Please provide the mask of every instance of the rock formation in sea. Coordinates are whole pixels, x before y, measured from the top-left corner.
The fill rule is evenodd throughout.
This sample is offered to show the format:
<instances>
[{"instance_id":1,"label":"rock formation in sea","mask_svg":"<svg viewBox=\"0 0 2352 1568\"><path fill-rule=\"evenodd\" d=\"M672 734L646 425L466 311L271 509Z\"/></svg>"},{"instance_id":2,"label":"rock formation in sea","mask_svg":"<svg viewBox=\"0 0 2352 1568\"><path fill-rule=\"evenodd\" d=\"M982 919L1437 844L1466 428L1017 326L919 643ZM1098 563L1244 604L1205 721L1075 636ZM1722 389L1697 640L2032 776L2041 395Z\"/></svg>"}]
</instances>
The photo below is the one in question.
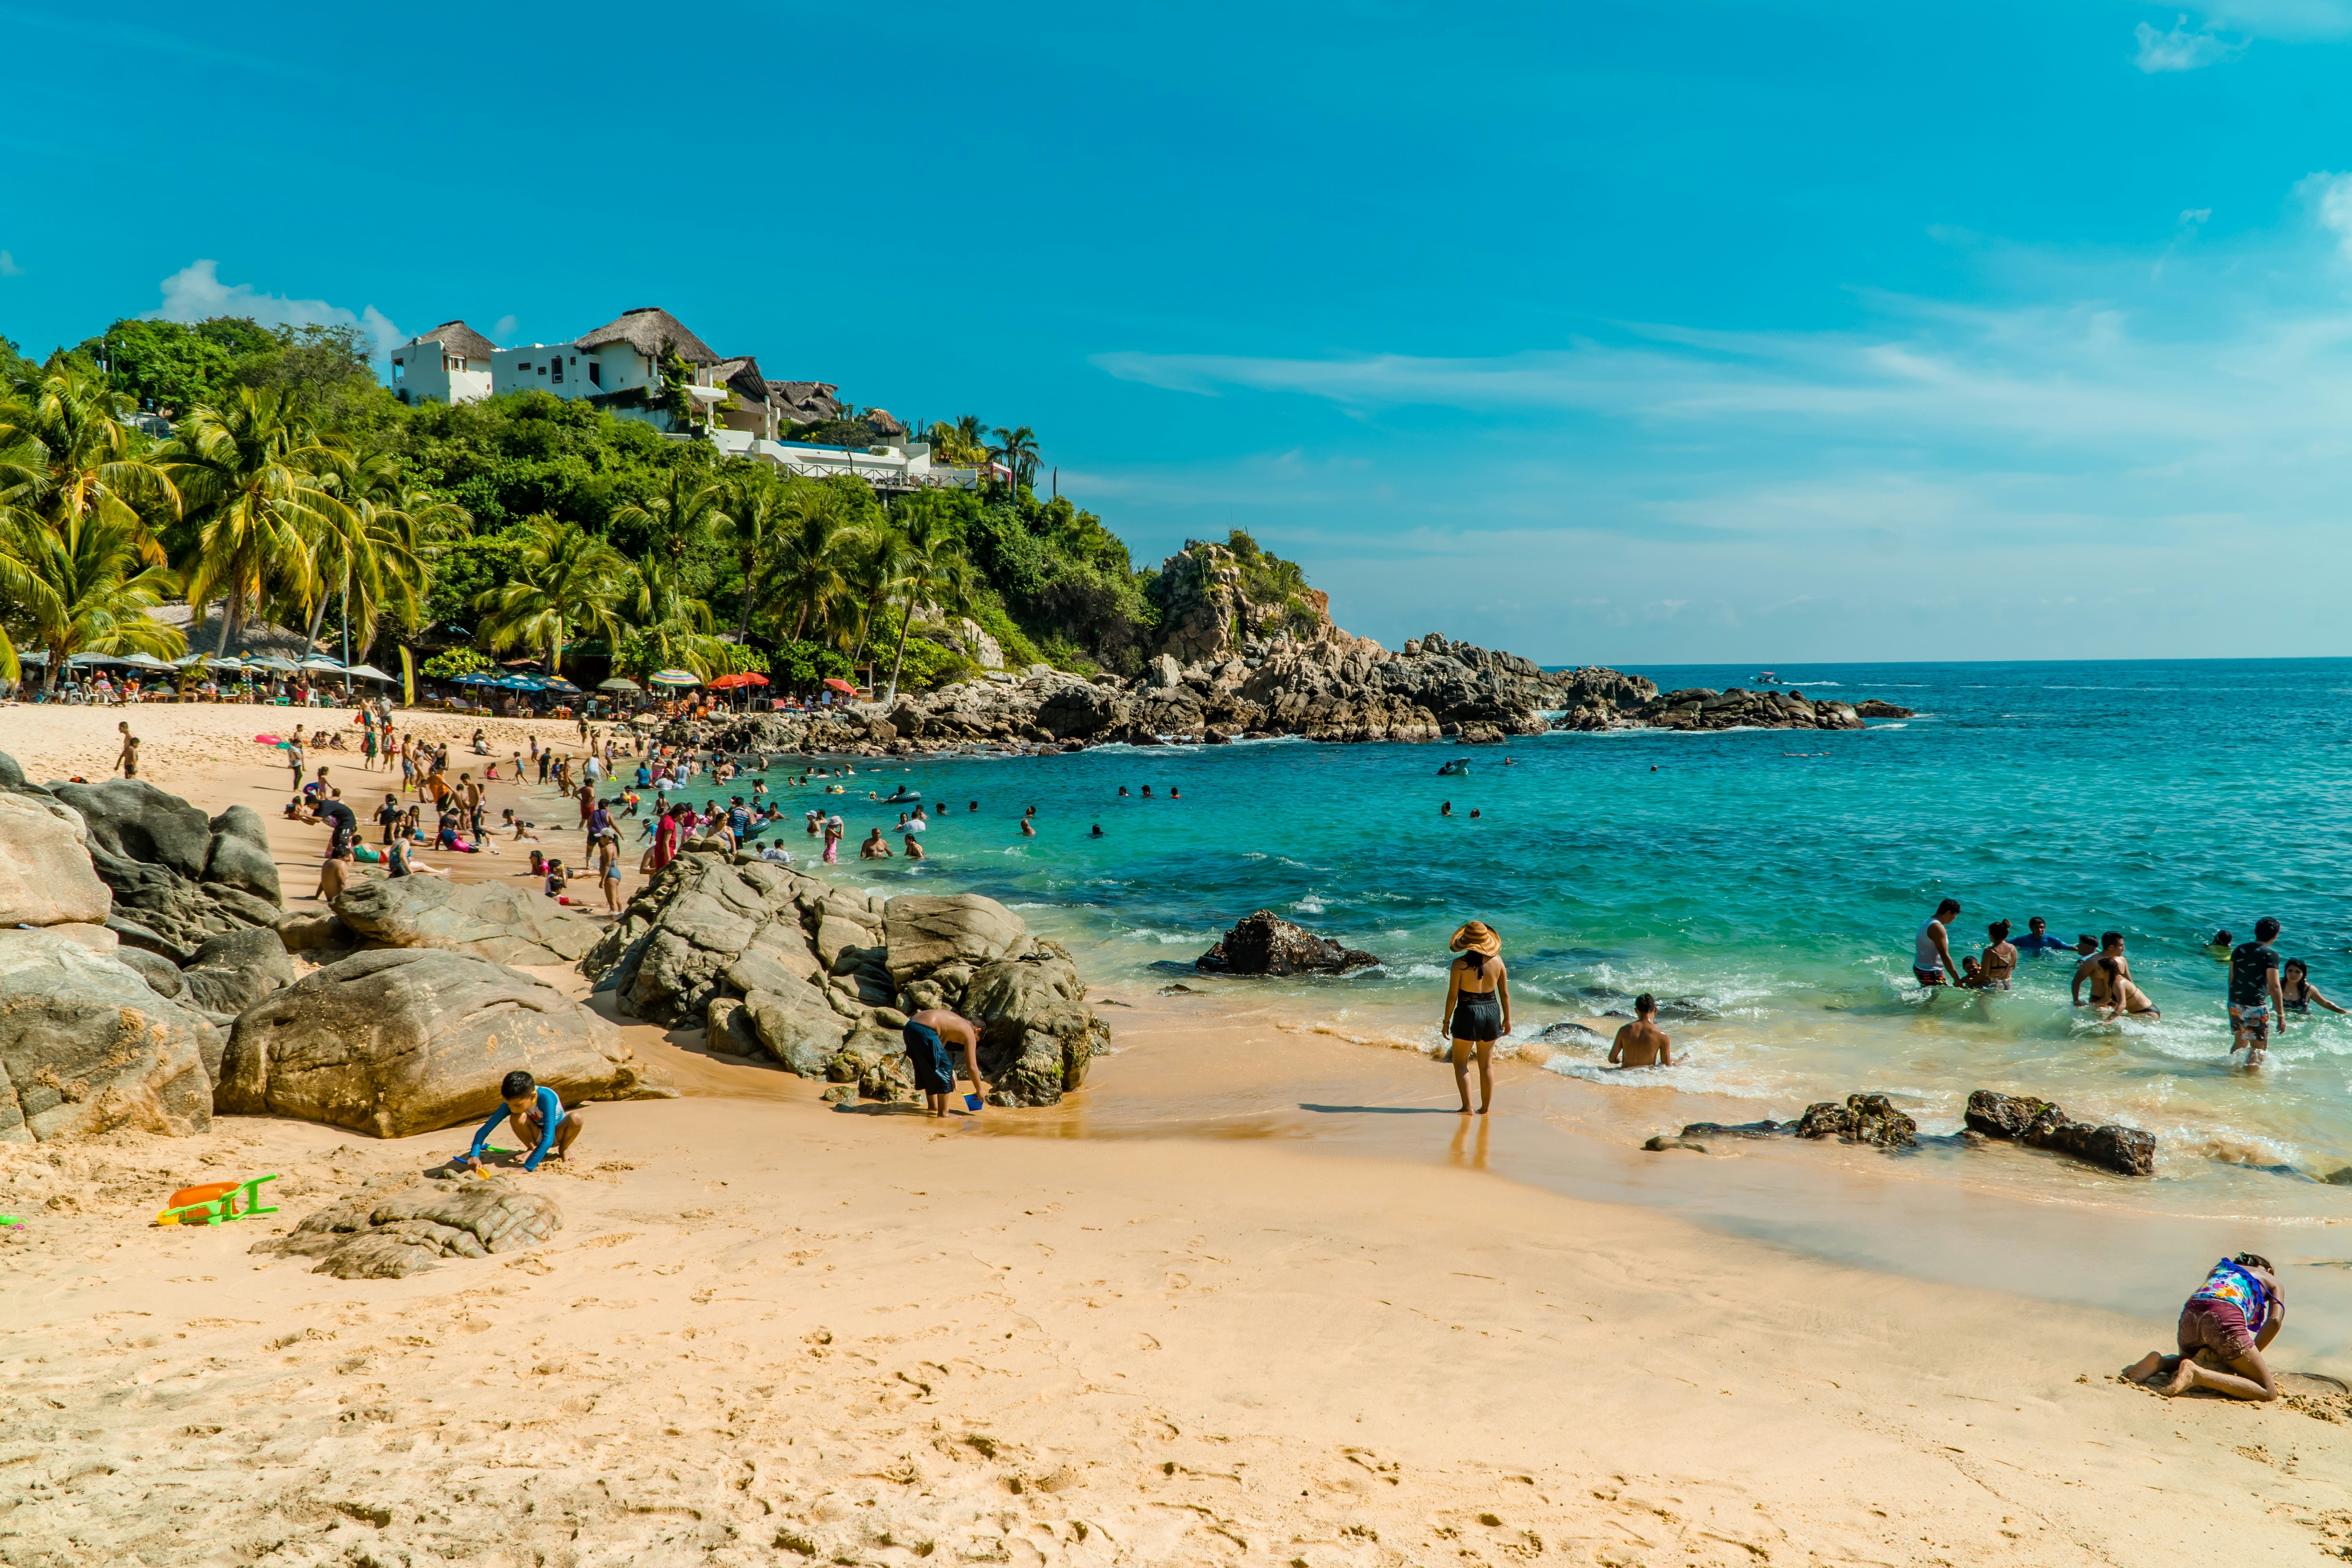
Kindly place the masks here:
<instances>
[{"instance_id":1,"label":"rock formation in sea","mask_svg":"<svg viewBox=\"0 0 2352 1568\"><path fill-rule=\"evenodd\" d=\"M581 964L600 986L611 985L620 1012L673 1026L703 1025L717 1048L767 1056L800 1077L828 1079L854 1095L886 1100L911 1099L915 1091L900 1034L910 1013L928 1007L950 1007L981 1026L979 1061L992 1103L1011 1106L1050 1105L1083 1082L1092 1057L1109 1041L1108 1028L1086 1005L1086 988L1066 949L1032 933L1014 913L982 895L903 895L885 900L740 853L691 847L647 884Z\"/></svg>"},{"instance_id":2,"label":"rock formation in sea","mask_svg":"<svg viewBox=\"0 0 2352 1568\"><path fill-rule=\"evenodd\" d=\"M2029 1147L2054 1150L2122 1174L2141 1176L2153 1174L2156 1139L2150 1132L2116 1124L2093 1124L2072 1118L2059 1106L2040 1099L1980 1089L1971 1092L1965 1114L1966 1128L1983 1136L2013 1141Z\"/></svg>"},{"instance_id":3,"label":"rock formation in sea","mask_svg":"<svg viewBox=\"0 0 2352 1568\"><path fill-rule=\"evenodd\" d=\"M1368 952L1348 948L1334 939L1319 936L1264 909L1243 918L1194 962L1197 970L1230 974L1284 976L1313 973L1339 973L1380 963L1381 960Z\"/></svg>"}]
</instances>

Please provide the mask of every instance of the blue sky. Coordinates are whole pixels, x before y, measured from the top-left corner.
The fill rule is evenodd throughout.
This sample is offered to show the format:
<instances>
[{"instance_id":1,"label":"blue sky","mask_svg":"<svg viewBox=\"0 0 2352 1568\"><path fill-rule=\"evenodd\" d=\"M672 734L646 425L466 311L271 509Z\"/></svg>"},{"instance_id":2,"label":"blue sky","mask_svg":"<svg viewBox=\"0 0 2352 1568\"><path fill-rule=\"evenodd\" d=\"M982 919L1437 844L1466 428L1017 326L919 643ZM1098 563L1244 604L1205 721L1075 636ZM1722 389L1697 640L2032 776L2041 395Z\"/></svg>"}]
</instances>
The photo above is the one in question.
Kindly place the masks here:
<instances>
[{"instance_id":1,"label":"blue sky","mask_svg":"<svg viewBox=\"0 0 2352 1568\"><path fill-rule=\"evenodd\" d=\"M1344 626L1391 643L1432 628L1559 662L2352 654L2352 0L2262 0L2216 12L2069 0L1956 8L1822 4L821 8L782 5L159 8L139 13L0 3L10 113L0 126L0 331L34 353L142 310L352 320L400 335L458 315L505 342L568 337L640 304L667 305L716 347L922 420L964 413L1035 426L1066 490L1103 514L1146 560L1239 525L1306 564Z\"/></svg>"}]
</instances>

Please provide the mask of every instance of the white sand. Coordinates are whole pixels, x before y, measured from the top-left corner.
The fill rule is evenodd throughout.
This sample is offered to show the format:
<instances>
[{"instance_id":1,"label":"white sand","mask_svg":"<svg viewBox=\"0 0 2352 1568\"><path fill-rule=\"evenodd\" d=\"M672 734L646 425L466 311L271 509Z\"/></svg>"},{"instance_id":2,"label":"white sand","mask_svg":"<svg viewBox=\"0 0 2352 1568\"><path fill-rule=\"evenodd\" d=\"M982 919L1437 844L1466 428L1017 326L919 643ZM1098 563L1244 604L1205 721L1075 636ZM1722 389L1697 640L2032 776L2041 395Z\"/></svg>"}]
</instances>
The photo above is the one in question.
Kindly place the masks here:
<instances>
[{"instance_id":1,"label":"white sand","mask_svg":"<svg viewBox=\"0 0 2352 1568\"><path fill-rule=\"evenodd\" d=\"M1490 1127L1428 1116L1425 1163L1143 1133L1150 1096L1182 1073L1223 1072L1236 1103L1295 1104L1301 1081L1426 1066L1250 1021L1207 1026L1175 1007L1113 1012L1120 1046L1074 1109L936 1124L907 1112L825 1108L814 1086L631 1026L637 1049L669 1061L694 1099L589 1107L576 1168L532 1174L569 1218L549 1246L396 1281L340 1282L246 1249L374 1173L419 1170L464 1144L462 1130L389 1143L298 1121L223 1118L207 1137L0 1148L0 1209L28 1221L0 1242L0 1563L2312 1563L2352 1541L2352 1429L2284 1408L2158 1399L2109 1375L2168 1333L2168 1301L2136 1320L1840 1268L1717 1234L1664 1214L1556 1197L1484 1172L1486 1143L1550 1135L1508 1092ZM274 1171L278 1216L205 1231L145 1225L173 1186ZM251 767L207 780L209 808L268 783ZM88 742L48 724L44 756Z\"/></svg>"}]
</instances>

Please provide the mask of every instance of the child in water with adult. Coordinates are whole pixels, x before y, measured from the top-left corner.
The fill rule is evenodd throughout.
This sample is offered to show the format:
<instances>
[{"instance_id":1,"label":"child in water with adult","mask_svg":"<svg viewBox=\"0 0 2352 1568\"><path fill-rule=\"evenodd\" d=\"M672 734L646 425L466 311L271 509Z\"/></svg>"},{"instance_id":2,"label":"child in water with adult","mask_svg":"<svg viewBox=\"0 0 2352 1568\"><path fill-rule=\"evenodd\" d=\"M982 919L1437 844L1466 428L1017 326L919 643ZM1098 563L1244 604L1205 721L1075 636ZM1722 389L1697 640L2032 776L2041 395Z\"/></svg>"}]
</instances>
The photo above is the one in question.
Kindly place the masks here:
<instances>
[{"instance_id":1,"label":"child in water with adult","mask_svg":"<svg viewBox=\"0 0 2352 1568\"><path fill-rule=\"evenodd\" d=\"M2178 1354L2152 1352L2123 1372L2127 1380L2154 1386L2169 1397L2205 1387L2236 1399L2266 1402L2279 1397L2277 1384L2263 1354L2282 1330L2285 1312L2282 1291L2271 1262L2257 1254L2241 1253L2217 1263L2182 1309L2177 1331ZM2232 1370L2226 1372L2200 1364L2195 1358L2202 1350Z\"/></svg>"},{"instance_id":2,"label":"child in water with adult","mask_svg":"<svg viewBox=\"0 0 2352 1568\"><path fill-rule=\"evenodd\" d=\"M1500 938L1490 927L1475 921L1465 923L1451 937L1450 951L1461 955L1449 965L1449 984L1441 1022L1451 1041L1447 1058L1454 1068L1462 1113L1471 1113L1467 1068L1475 1056L1478 1068L1480 1089L1479 1115L1488 1112L1492 1096L1492 1058L1495 1042L1509 1031L1510 1020L1507 970L1499 956Z\"/></svg>"}]
</instances>

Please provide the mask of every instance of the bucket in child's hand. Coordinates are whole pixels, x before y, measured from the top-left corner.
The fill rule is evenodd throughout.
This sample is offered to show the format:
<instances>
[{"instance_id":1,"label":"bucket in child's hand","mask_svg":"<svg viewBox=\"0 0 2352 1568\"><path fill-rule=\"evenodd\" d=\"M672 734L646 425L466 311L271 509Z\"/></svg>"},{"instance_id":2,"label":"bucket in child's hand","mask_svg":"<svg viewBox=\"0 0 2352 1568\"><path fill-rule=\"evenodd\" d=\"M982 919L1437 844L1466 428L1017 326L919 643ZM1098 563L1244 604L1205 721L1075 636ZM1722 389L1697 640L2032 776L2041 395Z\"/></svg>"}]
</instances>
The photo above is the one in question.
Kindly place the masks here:
<instances>
[{"instance_id":1,"label":"bucket in child's hand","mask_svg":"<svg viewBox=\"0 0 2352 1568\"><path fill-rule=\"evenodd\" d=\"M982 1109L982 1098L980 1094L968 1092L963 1097L967 1110L976 1112Z\"/></svg>"}]
</instances>

